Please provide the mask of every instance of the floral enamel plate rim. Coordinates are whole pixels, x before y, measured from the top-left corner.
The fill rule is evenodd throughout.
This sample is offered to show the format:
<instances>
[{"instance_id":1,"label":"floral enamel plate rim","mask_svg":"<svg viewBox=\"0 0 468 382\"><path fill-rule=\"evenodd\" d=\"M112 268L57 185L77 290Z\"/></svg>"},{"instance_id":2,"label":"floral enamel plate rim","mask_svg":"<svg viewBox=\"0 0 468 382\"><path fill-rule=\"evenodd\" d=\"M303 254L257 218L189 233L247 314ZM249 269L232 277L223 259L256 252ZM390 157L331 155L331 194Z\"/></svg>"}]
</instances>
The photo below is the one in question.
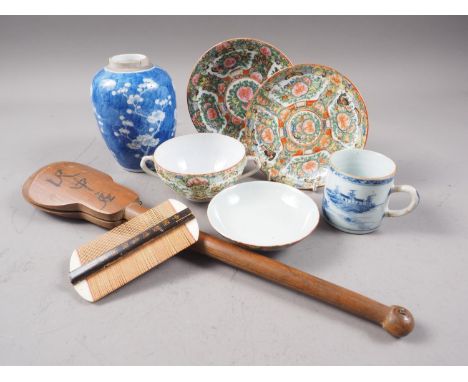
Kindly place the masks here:
<instances>
[{"instance_id":1,"label":"floral enamel plate rim","mask_svg":"<svg viewBox=\"0 0 468 382\"><path fill-rule=\"evenodd\" d=\"M327 173L329 157L333 152L348 148L365 148L369 127L367 107L359 90L349 78L331 67L319 64L299 64L284 69L274 74L260 85L250 103L247 118L245 142L249 153L257 156L262 165L262 170L269 180L285 183L301 189L314 189L324 185L324 180Z\"/></svg>"},{"instance_id":2,"label":"floral enamel plate rim","mask_svg":"<svg viewBox=\"0 0 468 382\"><path fill-rule=\"evenodd\" d=\"M187 102L190 116L195 127L200 132L221 133L243 141L243 135L245 130L246 120L245 116L250 102L261 83L279 70L292 66L292 62L282 51L272 44L258 39L241 37L229 39L219 42L211 47L202 54L192 69L187 86ZM258 60L247 48L249 44L258 45L254 47L260 55ZM216 74L211 70L213 66L225 71ZM247 64L238 58L244 53ZM269 58L268 64L263 66L265 56ZM224 64L228 60L233 69ZM224 57L223 64L216 61ZM205 110L200 104L208 105ZM247 47L239 47L234 45L247 45Z\"/></svg>"}]
</instances>

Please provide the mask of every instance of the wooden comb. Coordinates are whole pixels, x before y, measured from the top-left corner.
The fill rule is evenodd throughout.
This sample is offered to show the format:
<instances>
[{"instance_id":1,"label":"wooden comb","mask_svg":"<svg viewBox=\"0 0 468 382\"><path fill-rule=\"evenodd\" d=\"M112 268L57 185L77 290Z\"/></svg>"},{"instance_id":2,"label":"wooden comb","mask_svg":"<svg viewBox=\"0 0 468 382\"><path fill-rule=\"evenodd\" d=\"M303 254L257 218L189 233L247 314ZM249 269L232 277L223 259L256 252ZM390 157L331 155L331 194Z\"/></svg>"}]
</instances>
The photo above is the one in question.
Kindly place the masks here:
<instances>
[{"instance_id":1,"label":"wooden comb","mask_svg":"<svg viewBox=\"0 0 468 382\"><path fill-rule=\"evenodd\" d=\"M195 243L198 239L199 231L197 222L185 205L178 201L171 199L139 215L127 222L120 225L74 251L70 260L70 277L75 289L81 297L93 303L126 284ZM177 214L188 210L187 218L178 222ZM150 235L145 238L145 233L153 233L154 238L149 241ZM95 268L86 269L86 265L94 264ZM82 276L78 271L83 269ZM80 279L74 282L74 277Z\"/></svg>"},{"instance_id":2,"label":"wooden comb","mask_svg":"<svg viewBox=\"0 0 468 382\"><path fill-rule=\"evenodd\" d=\"M110 176L85 165L71 162L59 162L44 167L31 176L23 186L23 194L28 202L49 213L64 217L84 219L106 228L112 228L146 211L146 207L142 206L136 193L114 182ZM276 261L202 232L200 232L199 239L191 248L198 252L243 270L305 294L350 313L378 324L395 337L401 337L410 333L414 327L414 319L409 310L400 306L387 306L369 298Z\"/></svg>"}]
</instances>

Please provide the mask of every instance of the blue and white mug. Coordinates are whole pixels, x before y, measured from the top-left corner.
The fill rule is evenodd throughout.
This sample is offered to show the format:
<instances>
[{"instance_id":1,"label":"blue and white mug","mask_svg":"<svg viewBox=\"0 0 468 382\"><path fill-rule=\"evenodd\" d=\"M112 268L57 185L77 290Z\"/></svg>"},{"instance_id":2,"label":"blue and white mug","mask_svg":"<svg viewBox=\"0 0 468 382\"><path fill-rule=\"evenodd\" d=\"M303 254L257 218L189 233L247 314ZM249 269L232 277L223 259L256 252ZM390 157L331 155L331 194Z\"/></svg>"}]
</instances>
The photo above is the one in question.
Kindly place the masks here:
<instances>
[{"instance_id":1,"label":"blue and white mug","mask_svg":"<svg viewBox=\"0 0 468 382\"><path fill-rule=\"evenodd\" d=\"M407 185L394 185L396 166L392 160L384 155L373 151L356 149L346 149L332 154L330 158L330 165L324 188L322 207L324 216L330 224L341 231L357 234L371 233L379 227L384 217L393 217L402 216L414 210L419 202L419 195L414 187ZM411 199L409 205L405 208L397 210L388 209L389 197L394 192L405 192L409 194Z\"/></svg>"}]
</instances>

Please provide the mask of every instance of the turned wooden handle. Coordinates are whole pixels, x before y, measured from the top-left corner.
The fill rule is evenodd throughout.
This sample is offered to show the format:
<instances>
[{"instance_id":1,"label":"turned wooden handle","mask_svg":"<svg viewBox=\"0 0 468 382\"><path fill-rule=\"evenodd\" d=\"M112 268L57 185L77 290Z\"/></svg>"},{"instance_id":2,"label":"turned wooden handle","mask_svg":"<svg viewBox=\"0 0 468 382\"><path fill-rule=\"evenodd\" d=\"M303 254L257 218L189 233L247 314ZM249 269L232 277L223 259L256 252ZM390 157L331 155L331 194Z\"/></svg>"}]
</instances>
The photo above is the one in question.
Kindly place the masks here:
<instances>
[{"instance_id":1,"label":"turned wooden handle","mask_svg":"<svg viewBox=\"0 0 468 382\"><path fill-rule=\"evenodd\" d=\"M265 256L261 255L205 233L200 232L199 240L192 246L195 251L240 269L307 295L345 311L373 322L381 326L389 333L396 337L401 337L410 333L414 327L414 318L408 309L398 306L387 306L364 296L289 266ZM144 206L135 203L128 206L125 211L124 218L129 219L147 210Z\"/></svg>"}]
</instances>

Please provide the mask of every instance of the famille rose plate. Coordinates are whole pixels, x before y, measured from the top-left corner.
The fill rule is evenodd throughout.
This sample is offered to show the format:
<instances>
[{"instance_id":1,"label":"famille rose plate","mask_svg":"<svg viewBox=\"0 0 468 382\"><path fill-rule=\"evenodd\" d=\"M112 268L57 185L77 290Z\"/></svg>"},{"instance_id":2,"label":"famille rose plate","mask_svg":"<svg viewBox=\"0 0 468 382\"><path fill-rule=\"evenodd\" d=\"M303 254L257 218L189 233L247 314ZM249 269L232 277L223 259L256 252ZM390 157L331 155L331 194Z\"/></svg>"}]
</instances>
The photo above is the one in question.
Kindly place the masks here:
<instances>
[{"instance_id":1,"label":"famille rose plate","mask_svg":"<svg viewBox=\"0 0 468 382\"><path fill-rule=\"evenodd\" d=\"M278 71L292 65L290 61L281 51L267 43L257 40L240 38L225 41L217 44L205 53L196 65L190 77L187 92L188 109L196 129L200 132L206 132L221 133L243 141L246 113L250 102L262 82Z\"/></svg>"},{"instance_id":2,"label":"famille rose plate","mask_svg":"<svg viewBox=\"0 0 468 382\"><path fill-rule=\"evenodd\" d=\"M365 146L368 130L368 117L365 104L359 92L349 79L330 67L312 64L291 66L278 72L265 81L259 88L250 104L247 117L246 141L249 151L258 157L269 180L285 183L301 189L313 189L324 184L330 153L347 148L361 148Z\"/></svg>"}]
</instances>

